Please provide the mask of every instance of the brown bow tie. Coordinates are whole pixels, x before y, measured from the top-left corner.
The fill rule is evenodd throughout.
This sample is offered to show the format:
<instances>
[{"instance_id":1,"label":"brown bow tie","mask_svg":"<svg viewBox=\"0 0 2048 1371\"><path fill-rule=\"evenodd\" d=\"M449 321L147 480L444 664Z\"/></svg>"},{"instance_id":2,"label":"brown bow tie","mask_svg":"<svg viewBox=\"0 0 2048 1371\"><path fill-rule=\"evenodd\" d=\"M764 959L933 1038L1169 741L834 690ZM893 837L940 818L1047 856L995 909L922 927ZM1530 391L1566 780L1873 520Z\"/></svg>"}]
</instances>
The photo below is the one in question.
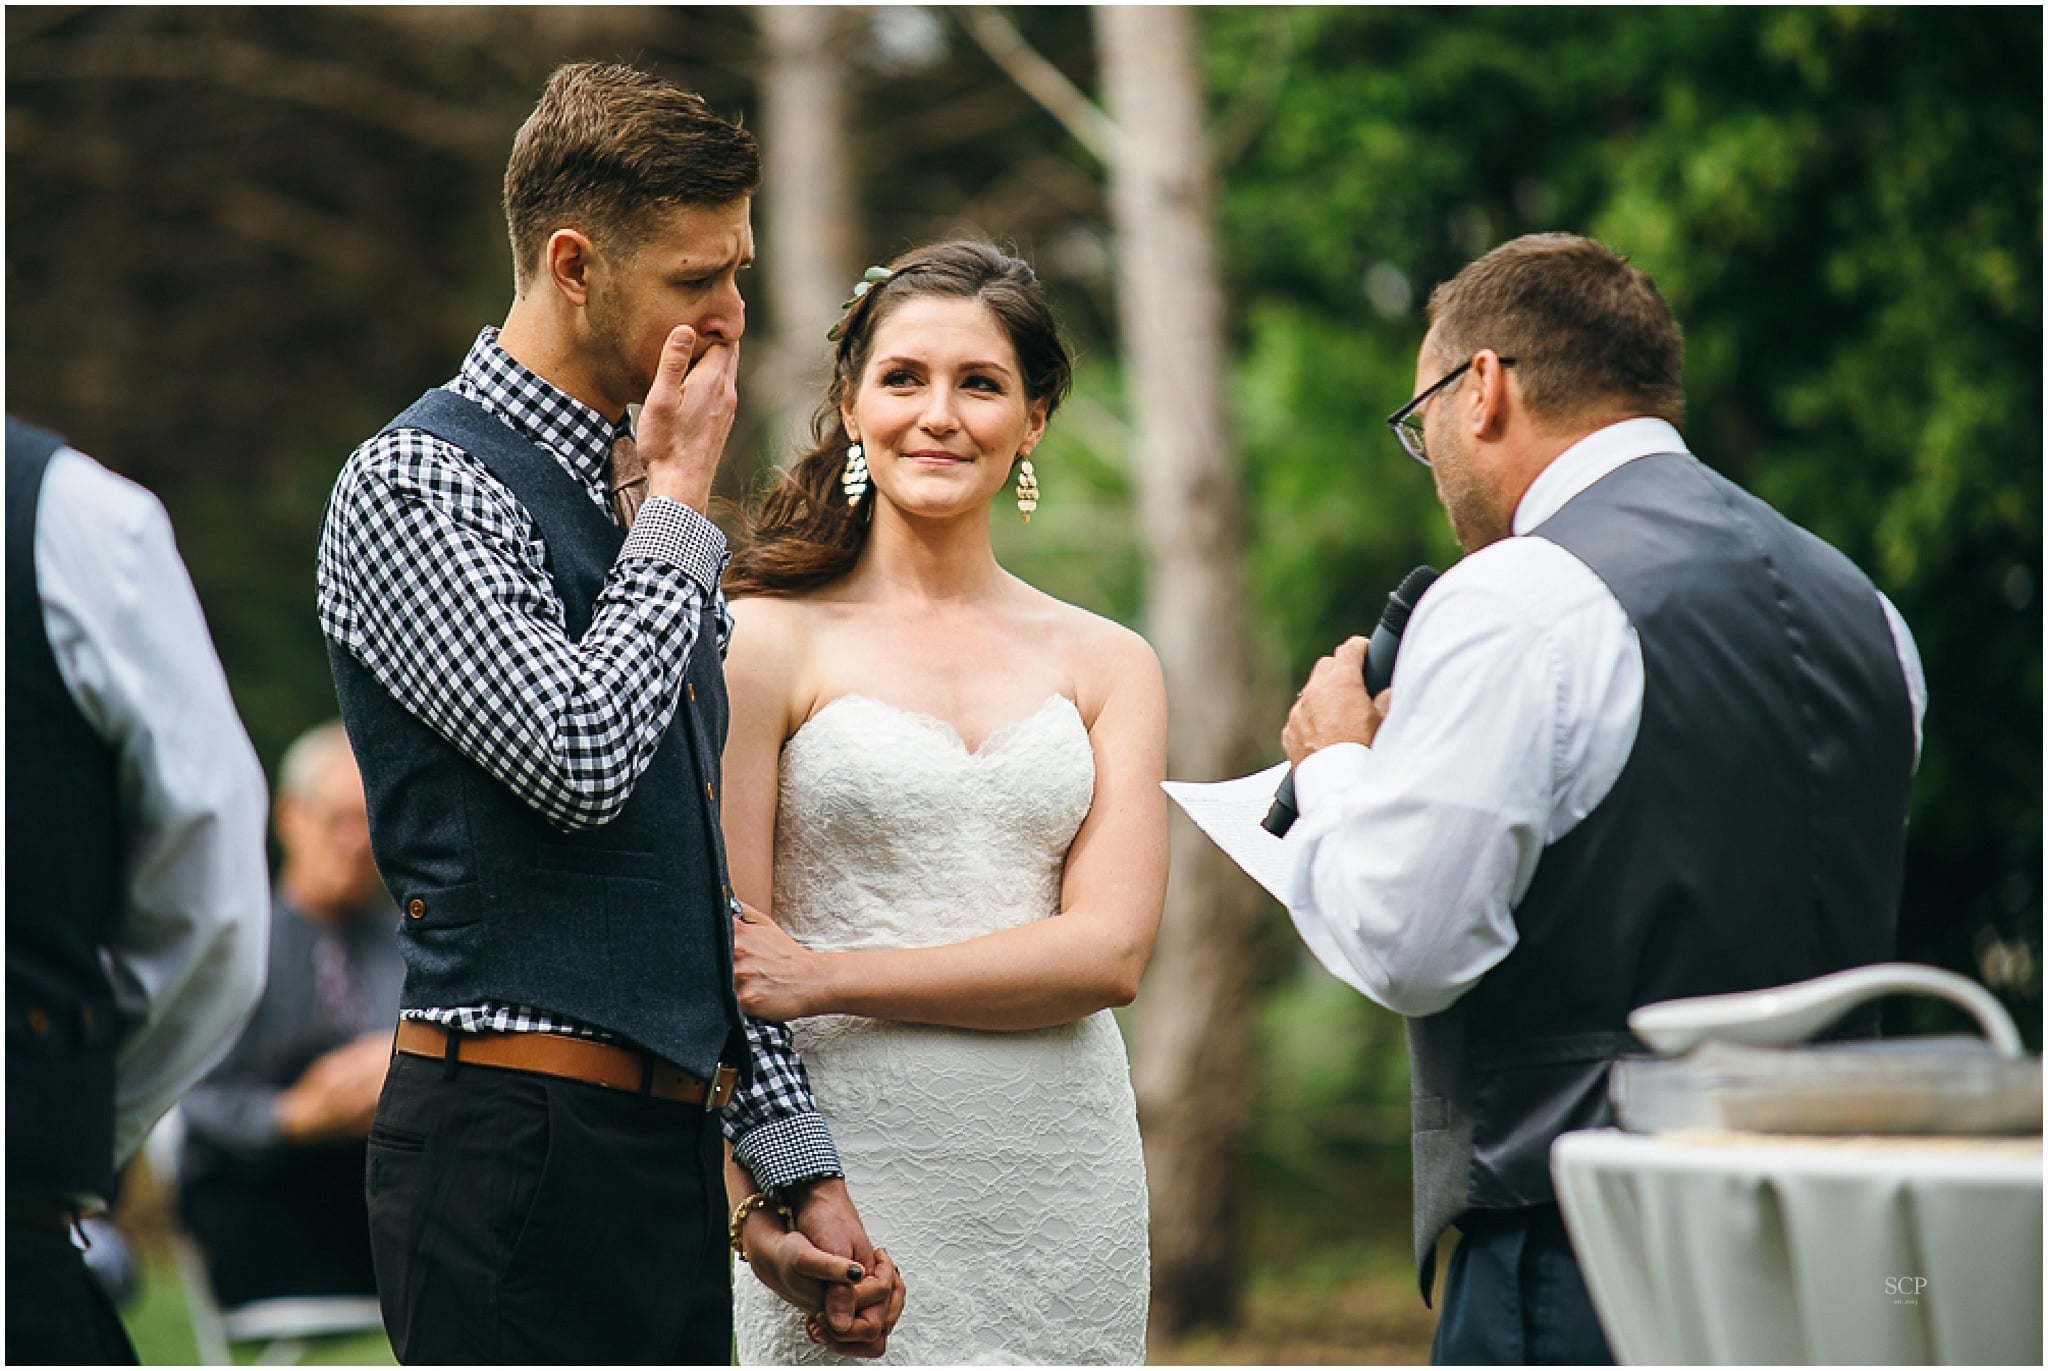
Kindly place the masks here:
<instances>
[{"instance_id":1,"label":"brown bow tie","mask_svg":"<svg viewBox=\"0 0 2048 1371\"><path fill-rule=\"evenodd\" d=\"M612 510L622 527L630 530L636 515L647 494L648 479L644 463L638 453L634 438L630 435L623 435L614 440L610 454L608 486Z\"/></svg>"}]
</instances>

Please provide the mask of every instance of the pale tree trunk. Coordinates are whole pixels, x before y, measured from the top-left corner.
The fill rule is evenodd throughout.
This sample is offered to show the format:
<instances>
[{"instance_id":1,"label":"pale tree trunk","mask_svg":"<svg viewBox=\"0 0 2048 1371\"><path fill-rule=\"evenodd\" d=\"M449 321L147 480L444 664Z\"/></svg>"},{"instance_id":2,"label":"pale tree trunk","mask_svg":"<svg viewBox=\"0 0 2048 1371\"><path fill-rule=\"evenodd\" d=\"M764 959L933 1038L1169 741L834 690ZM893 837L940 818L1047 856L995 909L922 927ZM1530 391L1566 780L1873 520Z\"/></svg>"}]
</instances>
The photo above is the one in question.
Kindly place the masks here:
<instances>
[{"instance_id":1,"label":"pale tree trunk","mask_svg":"<svg viewBox=\"0 0 2048 1371\"><path fill-rule=\"evenodd\" d=\"M764 349L748 358L752 392L769 397L768 452L775 461L789 461L809 432L809 424L829 367L830 347L825 337L860 270L853 261L857 216L847 134L844 47L864 11L856 8L764 5L754 9L764 48L761 81L764 181L758 227L762 234L759 257L774 315Z\"/></svg>"},{"instance_id":2,"label":"pale tree trunk","mask_svg":"<svg viewBox=\"0 0 2048 1371\"><path fill-rule=\"evenodd\" d=\"M1179 779L1218 779L1246 764L1252 701L1243 599L1240 477L1226 409L1222 294L1213 236L1211 181L1192 14L1184 7L1099 6L1095 11L1106 107L1117 133L1111 165L1111 204L1118 255L1118 302L1137 433L1135 487L1148 595L1147 630L1166 674L1170 720L1169 771ZM1230 1321L1235 1313L1247 1224L1244 1156L1251 1101L1250 1022L1257 927L1265 914L1256 887L1175 811L1166 909L1139 1016L1135 1073L1151 1189L1155 1328L1177 1334L1198 1323Z\"/></svg>"}]
</instances>

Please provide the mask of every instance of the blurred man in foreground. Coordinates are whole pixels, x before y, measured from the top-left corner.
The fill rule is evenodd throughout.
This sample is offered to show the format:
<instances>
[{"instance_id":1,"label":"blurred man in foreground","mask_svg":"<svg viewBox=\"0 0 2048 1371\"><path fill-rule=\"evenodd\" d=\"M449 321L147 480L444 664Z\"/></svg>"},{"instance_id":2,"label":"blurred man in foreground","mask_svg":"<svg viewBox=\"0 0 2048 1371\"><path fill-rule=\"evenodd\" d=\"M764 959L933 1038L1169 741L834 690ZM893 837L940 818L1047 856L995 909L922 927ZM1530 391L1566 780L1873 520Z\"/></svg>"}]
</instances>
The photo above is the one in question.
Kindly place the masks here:
<instances>
[{"instance_id":1,"label":"blurred man in foreground","mask_svg":"<svg viewBox=\"0 0 2048 1371\"><path fill-rule=\"evenodd\" d=\"M396 915L371 858L363 787L343 727L337 720L305 733L286 753L278 774L275 826L283 856L273 895L268 987L255 1016L226 1060L187 1098L180 1186L181 1211L206 1258L215 1295L225 1307L282 1295L375 1294L364 1187L365 1141L385 1074L404 969L393 931Z\"/></svg>"},{"instance_id":2,"label":"blurred man in foreground","mask_svg":"<svg viewBox=\"0 0 2048 1371\"><path fill-rule=\"evenodd\" d=\"M264 783L160 503L49 433L7 421L6 586L7 1235L5 1360L10 1363L133 1363L137 1357L112 1306L72 1240L81 1218L111 1200L117 1172L158 1118L227 1051L262 989L265 949Z\"/></svg>"},{"instance_id":3,"label":"blurred man in foreground","mask_svg":"<svg viewBox=\"0 0 2048 1371\"><path fill-rule=\"evenodd\" d=\"M1684 446L1680 332L1649 278L1595 241L1539 234L1502 245L1434 293L1412 401L1388 420L1407 452L1428 467L1466 557L1432 586L1410 619L1390 692L1370 700L1360 679L1365 640L1353 639L1317 665L1283 731L1301 813L1290 912L1303 939L1331 972L1411 1021L1417 1262L1427 1298L1442 1230L1458 1227L1434 1353L1445 1364L1611 1361L1560 1217L1549 1175L1549 1146L1561 1132L1610 1123L1606 1086L1612 1061L1639 1048L1626 1029L1630 1009L1664 999L1763 988L1888 958L1894 942L1909 778L1916 762L1925 691L1912 638L1891 604L1842 555L1701 464Z\"/></svg>"}]
</instances>

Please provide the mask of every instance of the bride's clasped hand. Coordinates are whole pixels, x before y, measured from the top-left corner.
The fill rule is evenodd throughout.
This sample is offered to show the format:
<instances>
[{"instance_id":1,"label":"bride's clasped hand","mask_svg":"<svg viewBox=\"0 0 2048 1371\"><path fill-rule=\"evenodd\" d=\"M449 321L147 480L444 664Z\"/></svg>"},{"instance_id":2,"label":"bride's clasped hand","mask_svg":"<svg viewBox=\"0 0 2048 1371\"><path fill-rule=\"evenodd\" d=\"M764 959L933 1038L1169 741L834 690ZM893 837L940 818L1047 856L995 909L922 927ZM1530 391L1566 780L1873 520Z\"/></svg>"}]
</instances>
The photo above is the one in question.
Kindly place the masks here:
<instances>
[{"instance_id":1,"label":"bride's clasped hand","mask_svg":"<svg viewBox=\"0 0 2048 1371\"><path fill-rule=\"evenodd\" d=\"M760 911L742 903L743 915L734 919L734 980L742 1009L756 1017L781 1022L831 1011L824 994L823 976L827 955L810 952Z\"/></svg>"}]
</instances>

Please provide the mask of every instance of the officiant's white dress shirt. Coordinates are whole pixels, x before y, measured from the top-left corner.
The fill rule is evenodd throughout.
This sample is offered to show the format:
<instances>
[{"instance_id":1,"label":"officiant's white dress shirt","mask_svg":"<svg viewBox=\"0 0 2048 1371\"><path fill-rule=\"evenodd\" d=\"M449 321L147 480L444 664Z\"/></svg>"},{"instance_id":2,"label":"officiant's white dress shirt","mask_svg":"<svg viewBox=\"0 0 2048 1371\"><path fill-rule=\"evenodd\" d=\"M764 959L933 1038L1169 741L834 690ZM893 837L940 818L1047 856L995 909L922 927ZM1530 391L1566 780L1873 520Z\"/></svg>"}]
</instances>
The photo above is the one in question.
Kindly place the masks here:
<instances>
[{"instance_id":1,"label":"officiant's white dress shirt","mask_svg":"<svg viewBox=\"0 0 2048 1371\"><path fill-rule=\"evenodd\" d=\"M237 711L166 514L156 496L67 446L52 456L41 487L33 547L44 624L64 686L89 725L116 753L122 864L120 902L101 957L128 1025L117 1052L115 1162L126 1161L158 1118L228 1052L253 1009L264 985L269 924L266 781Z\"/></svg>"},{"instance_id":2,"label":"officiant's white dress shirt","mask_svg":"<svg viewBox=\"0 0 2048 1371\"><path fill-rule=\"evenodd\" d=\"M1387 1009L1416 1018L1448 1008L1515 948L1518 935L1512 911L1530 885L1543 849L1571 832L1606 796L1629 758L1641 717L1644 676L1640 645L1623 607L1595 573L1561 546L1527 535L1599 479L1639 456L1687 451L1677 429L1661 420L1638 417L1597 431L1565 451L1536 478L1515 511L1512 536L1461 559L1428 590L1409 621L1393 678L1391 706L1372 747L1342 743L1312 753L1295 771L1299 819L1286 840L1295 850L1289 912L1305 944L1328 970ZM1898 611L1880 594L1911 701L1916 764L1927 691L1917 649Z\"/></svg>"}]
</instances>

